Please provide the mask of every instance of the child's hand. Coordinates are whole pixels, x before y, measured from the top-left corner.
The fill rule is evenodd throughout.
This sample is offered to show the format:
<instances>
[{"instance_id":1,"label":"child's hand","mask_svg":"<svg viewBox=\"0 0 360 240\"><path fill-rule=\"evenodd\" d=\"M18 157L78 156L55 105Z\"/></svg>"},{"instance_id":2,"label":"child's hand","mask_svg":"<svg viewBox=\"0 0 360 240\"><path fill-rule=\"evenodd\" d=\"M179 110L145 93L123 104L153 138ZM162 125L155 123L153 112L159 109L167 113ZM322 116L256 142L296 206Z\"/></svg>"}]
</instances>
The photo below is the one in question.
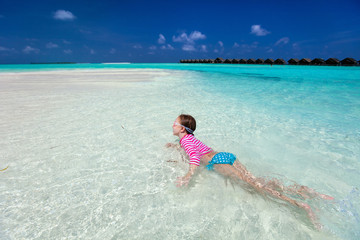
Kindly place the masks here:
<instances>
[{"instance_id":1,"label":"child's hand","mask_svg":"<svg viewBox=\"0 0 360 240\"><path fill-rule=\"evenodd\" d=\"M179 187L183 186L183 185L187 186L191 178L192 177L188 177L184 176L186 177L178 177L176 181L176 186Z\"/></svg>"},{"instance_id":2,"label":"child's hand","mask_svg":"<svg viewBox=\"0 0 360 240\"><path fill-rule=\"evenodd\" d=\"M172 143L168 143L164 146L168 148L172 147L176 147L176 144Z\"/></svg>"}]
</instances>

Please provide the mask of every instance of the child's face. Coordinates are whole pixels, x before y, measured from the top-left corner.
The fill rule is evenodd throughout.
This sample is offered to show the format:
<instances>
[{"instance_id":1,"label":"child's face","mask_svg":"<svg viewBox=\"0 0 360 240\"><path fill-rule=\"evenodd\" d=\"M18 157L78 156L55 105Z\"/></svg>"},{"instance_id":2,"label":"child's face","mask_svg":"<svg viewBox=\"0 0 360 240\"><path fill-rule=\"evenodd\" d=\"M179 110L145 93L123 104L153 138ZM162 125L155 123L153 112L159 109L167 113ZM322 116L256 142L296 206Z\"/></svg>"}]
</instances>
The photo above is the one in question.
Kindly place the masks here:
<instances>
[{"instance_id":1,"label":"child's face","mask_svg":"<svg viewBox=\"0 0 360 240\"><path fill-rule=\"evenodd\" d=\"M181 126L179 125L181 125L179 117L178 117L173 124L172 129L173 127L173 135L178 136L179 136L180 133L183 127Z\"/></svg>"}]
</instances>

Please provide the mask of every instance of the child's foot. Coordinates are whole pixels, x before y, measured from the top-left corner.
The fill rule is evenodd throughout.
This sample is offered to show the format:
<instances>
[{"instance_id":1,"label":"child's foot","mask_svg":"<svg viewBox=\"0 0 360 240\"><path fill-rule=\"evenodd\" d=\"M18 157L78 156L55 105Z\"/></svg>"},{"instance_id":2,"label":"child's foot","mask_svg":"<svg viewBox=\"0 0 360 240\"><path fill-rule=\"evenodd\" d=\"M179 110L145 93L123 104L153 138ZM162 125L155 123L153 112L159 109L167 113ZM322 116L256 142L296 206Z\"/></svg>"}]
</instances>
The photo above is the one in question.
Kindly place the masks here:
<instances>
[{"instance_id":1,"label":"child's foot","mask_svg":"<svg viewBox=\"0 0 360 240\"><path fill-rule=\"evenodd\" d=\"M319 194L319 195L322 199L329 200L333 200L335 199L331 196L323 194Z\"/></svg>"}]
</instances>

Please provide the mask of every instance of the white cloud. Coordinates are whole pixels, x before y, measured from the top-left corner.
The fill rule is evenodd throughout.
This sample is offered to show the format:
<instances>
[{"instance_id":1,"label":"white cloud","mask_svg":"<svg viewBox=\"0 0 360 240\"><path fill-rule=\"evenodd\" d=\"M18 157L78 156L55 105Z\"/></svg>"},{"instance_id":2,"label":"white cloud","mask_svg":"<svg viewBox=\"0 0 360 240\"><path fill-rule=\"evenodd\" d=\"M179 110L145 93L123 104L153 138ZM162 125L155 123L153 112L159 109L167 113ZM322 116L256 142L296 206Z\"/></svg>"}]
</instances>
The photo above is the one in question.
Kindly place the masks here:
<instances>
[{"instance_id":1,"label":"white cloud","mask_svg":"<svg viewBox=\"0 0 360 240\"><path fill-rule=\"evenodd\" d=\"M205 45L201 45L201 47L200 51L203 52L207 52L207 46Z\"/></svg>"},{"instance_id":2,"label":"white cloud","mask_svg":"<svg viewBox=\"0 0 360 240\"><path fill-rule=\"evenodd\" d=\"M270 32L263 28L261 28L261 25L252 25L251 28L251 34L253 34L257 36L265 36L269 34L270 34Z\"/></svg>"},{"instance_id":3,"label":"white cloud","mask_svg":"<svg viewBox=\"0 0 360 240\"><path fill-rule=\"evenodd\" d=\"M169 44L161 46L161 49L166 50L174 50L174 47Z\"/></svg>"},{"instance_id":4,"label":"white cloud","mask_svg":"<svg viewBox=\"0 0 360 240\"><path fill-rule=\"evenodd\" d=\"M53 48L58 48L58 45L51 42L50 42L46 44L46 48L50 49Z\"/></svg>"},{"instance_id":5,"label":"white cloud","mask_svg":"<svg viewBox=\"0 0 360 240\"><path fill-rule=\"evenodd\" d=\"M112 48L109 52L111 54L115 54L116 53L116 49Z\"/></svg>"},{"instance_id":6,"label":"white cloud","mask_svg":"<svg viewBox=\"0 0 360 240\"><path fill-rule=\"evenodd\" d=\"M65 52L63 53L68 54L72 54L72 50L68 49L63 51Z\"/></svg>"},{"instance_id":7,"label":"white cloud","mask_svg":"<svg viewBox=\"0 0 360 240\"><path fill-rule=\"evenodd\" d=\"M10 49L3 47L0 46L0 51L10 51Z\"/></svg>"},{"instance_id":8,"label":"white cloud","mask_svg":"<svg viewBox=\"0 0 360 240\"><path fill-rule=\"evenodd\" d=\"M238 48L240 46L236 41L233 46L233 48Z\"/></svg>"},{"instance_id":9,"label":"white cloud","mask_svg":"<svg viewBox=\"0 0 360 240\"><path fill-rule=\"evenodd\" d=\"M90 54L94 55L96 52L92 49L90 49Z\"/></svg>"},{"instance_id":10,"label":"white cloud","mask_svg":"<svg viewBox=\"0 0 360 240\"><path fill-rule=\"evenodd\" d=\"M241 51L246 52L251 52L255 49L257 48L259 43L258 42L254 42L251 44L242 44L241 47Z\"/></svg>"},{"instance_id":11,"label":"white cloud","mask_svg":"<svg viewBox=\"0 0 360 240\"><path fill-rule=\"evenodd\" d=\"M185 44L182 48L182 50L187 51L196 51L195 47L194 46L194 45L189 44Z\"/></svg>"},{"instance_id":12,"label":"white cloud","mask_svg":"<svg viewBox=\"0 0 360 240\"><path fill-rule=\"evenodd\" d=\"M63 40L63 43L66 44L70 44L72 43L66 40Z\"/></svg>"},{"instance_id":13,"label":"white cloud","mask_svg":"<svg viewBox=\"0 0 360 240\"><path fill-rule=\"evenodd\" d=\"M174 35L173 38L172 38L174 42L182 42L188 44L194 44L195 41L203 39L206 39L206 35L205 35L198 31L194 31L189 35L188 35L185 33L183 33L176 37Z\"/></svg>"},{"instance_id":14,"label":"white cloud","mask_svg":"<svg viewBox=\"0 0 360 240\"><path fill-rule=\"evenodd\" d=\"M186 33L183 33L180 35L176 37L174 35L172 39L173 41L174 42L186 42L188 41L188 37Z\"/></svg>"},{"instance_id":15,"label":"white cloud","mask_svg":"<svg viewBox=\"0 0 360 240\"><path fill-rule=\"evenodd\" d=\"M153 45L148 48L151 50L156 50L157 48L157 47Z\"/></svg>"},{"instance_id":16,"label":"white cloud","mask_svg":"<svg viewBox=\"0 0 360 240\"><path fill-rule=\"evenodd\" d=\"M273 49L271 48L267 50L267 53L273 53Z\"/></svg>"},{"instance_id":17,"label":"white cloud","mask_svg":"<svg viewBox=\"0 0 360 240\"><path fill-rule=\"evenodd\" d=\"M142 49L142 45L140 44L136 44L132 47L135 49Z\"/></svg>"},{"instance_id":18,"label":"white cloud","mask_svg":"<svg viewBox=\"0 0 360 240\"><path fill-rule=\"evenodd\" d=\"M54 14L54 19L59 20L66 21L70 21L75 19L76 18L70 11L62 10L57 10Z\"/></svg>"},{"instance_id":19,"label":"white cloud","mask_svg":"<svg viewBox=\"0 0 360 240\"><path fill-rule=\"evenodd\" d=\"M200 32L198 31L193 31L190 35L189 37L190 39L195 41L197 40L206 39L206 36Z\"/></svg>"},{"instance_id":20,"label":"white cloud","mask_svg":"<svg viewBox=\"0 0 360 240\"><path fill-rule=\"evenodd\" d=\"M275 46L280 45L284 45L288 43L289 43L290 39L288 37L284 37L280 39L275 43Z\"/></svg>"},{"instance_id":21,"label":"white cloud","mask_svg":"<svg viewBox=\"0 0 360 240\"><path fill-rule=\"evenodd\" d=\"M218 49L215 49L214 52L216 53L220 53L221 55L224 51L224 45L222 41L218 41L218 45L219 45Z\"/></svg>"},{"instance_id":22,"label":"white cloud","mask_svg":"<svg viewBox=\"0 0 360 240\"><path fill-rule=\"evenodd\" d=\"M199 40L206 39L206 35L205 35L198 31L194 31L189 34L191 35L187 35L187 33L183 33L177 36L173 36L172 38L173 42L179 42L185 44L182 46L182 50L187 51L196 51L195 45L195 41Z\"/></svg>"},{"instance_id":23,"label":"white cloud","mask_svg":"<svg viewBox=\"0 0 360 240\"><path fill-rule=\"evenodd\" d=\"M163 34L159 34L159 36L158 43L161 44L165 44L166 40L166 39Z\"/></svg>"},{"instance_id":24,"label":"white cloud","mask_svg":"<svg viewBox=\"0 0 360 240\"><path fill-rule=\"evenodd\" d=\"M27 54L34 53L38 53L41 51L39 49L31 47L32 46L26 46L23 50L23 52Z\"/></svg>"}]
</instances>

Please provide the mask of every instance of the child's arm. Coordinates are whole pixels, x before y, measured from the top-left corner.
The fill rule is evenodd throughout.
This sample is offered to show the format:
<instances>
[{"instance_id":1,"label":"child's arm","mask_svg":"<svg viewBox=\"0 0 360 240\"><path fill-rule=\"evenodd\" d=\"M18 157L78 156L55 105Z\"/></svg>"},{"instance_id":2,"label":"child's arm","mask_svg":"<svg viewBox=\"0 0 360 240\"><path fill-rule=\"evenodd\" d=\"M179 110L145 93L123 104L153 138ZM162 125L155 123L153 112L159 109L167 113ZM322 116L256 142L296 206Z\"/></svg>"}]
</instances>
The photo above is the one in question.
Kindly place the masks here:
<instances>
[{"instance_id":1,"label":"child's arm","mask_svg":"<svg viewBox=\"0 0 360 240\"><path fill-rule=\"evenodd\" d=\"M199 166L192 164L190 164L188 173L183 177L178 177L176 183L177 183L177 187L183 186L183 185L187 186L191 178L194 174L196 170L196 168Z\"/></svg>"}]
</instances>

